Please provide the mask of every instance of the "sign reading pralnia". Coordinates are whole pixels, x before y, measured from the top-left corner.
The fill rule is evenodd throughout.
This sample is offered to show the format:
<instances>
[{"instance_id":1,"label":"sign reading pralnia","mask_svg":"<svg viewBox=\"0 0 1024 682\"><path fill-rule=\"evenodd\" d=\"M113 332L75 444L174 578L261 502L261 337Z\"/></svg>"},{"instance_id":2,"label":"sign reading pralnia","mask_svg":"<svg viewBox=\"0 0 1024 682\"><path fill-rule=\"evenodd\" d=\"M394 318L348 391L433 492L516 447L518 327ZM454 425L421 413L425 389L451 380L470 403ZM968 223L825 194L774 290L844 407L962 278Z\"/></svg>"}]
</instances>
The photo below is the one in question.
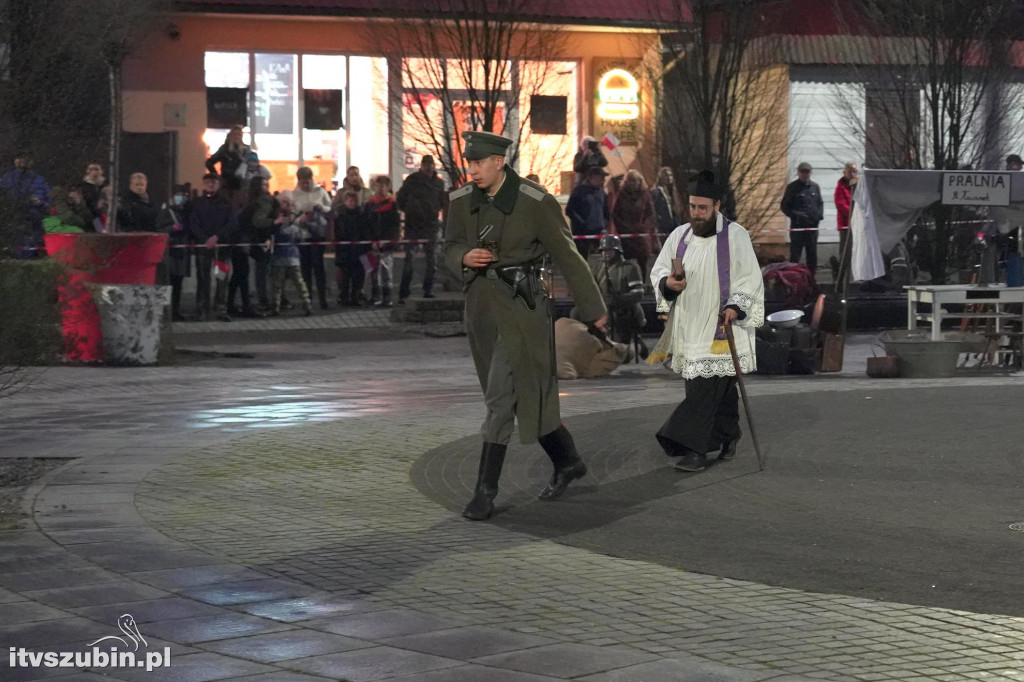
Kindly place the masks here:
<instances>
[{"instance_id":1,"label":"sign reading pralnia","mask_svg":"<svg viewBox=\"0 0 1024 682\"><path fill-rule=\"evenodd\" d=\"M1008 206L1010 202L1011 173L963 171L946 171L942 177L942 205Z\"/></svg>"}]
</instances>

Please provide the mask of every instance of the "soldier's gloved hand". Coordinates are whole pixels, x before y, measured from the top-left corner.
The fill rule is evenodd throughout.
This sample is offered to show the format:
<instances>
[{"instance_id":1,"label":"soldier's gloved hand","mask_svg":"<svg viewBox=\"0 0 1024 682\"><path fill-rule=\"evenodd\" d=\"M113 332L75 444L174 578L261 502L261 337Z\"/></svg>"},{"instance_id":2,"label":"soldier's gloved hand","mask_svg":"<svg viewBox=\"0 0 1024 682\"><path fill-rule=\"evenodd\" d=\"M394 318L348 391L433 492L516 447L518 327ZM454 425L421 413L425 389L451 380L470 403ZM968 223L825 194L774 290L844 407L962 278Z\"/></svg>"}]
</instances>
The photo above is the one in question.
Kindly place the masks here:
<instances>
[{"instance_id":1,"label":"soldier's gloved hand","mask_svg":"<svg viewBox=\"0 0 1024 682\"><path fill-rule=\"evenodd\" d=\"M597 330L603 333L607 333L608 316L604 315L590 325Z\"/></svg>"}]
</instances>

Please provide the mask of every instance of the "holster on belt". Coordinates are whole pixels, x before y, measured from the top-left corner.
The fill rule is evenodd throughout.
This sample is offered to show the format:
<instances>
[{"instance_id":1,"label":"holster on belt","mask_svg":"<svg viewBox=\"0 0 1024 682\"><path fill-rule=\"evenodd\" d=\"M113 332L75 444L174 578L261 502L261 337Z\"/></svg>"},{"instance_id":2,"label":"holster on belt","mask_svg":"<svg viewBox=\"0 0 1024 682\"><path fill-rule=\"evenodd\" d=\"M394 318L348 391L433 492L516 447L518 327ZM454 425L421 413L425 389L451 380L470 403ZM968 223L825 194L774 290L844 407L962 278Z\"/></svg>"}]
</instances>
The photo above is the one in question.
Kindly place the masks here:
<instances>
[{"instance_id":1,"label":"holster on belt","mask_svg":"<svg viewBox=\"0 0 1024 682\"><path fill-rule=\"evenodd\" d=\"M540 289L538 267L530 265L521 265L490 268L488 274L492 273L494 277L511 289L512 296L520 298L530 311L535 311L537 306L537 300Z\"/></svg>"}]
</instances>

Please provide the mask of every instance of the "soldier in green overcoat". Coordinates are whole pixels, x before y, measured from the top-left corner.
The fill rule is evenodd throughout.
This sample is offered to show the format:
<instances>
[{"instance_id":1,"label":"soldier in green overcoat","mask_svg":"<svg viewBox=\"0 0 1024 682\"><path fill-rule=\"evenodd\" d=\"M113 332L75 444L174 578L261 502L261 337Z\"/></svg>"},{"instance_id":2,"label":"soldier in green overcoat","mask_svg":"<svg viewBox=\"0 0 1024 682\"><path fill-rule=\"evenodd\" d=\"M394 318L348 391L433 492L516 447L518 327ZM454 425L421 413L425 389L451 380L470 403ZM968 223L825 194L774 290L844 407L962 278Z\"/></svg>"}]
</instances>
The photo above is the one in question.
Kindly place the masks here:
<instances>
[{"instance_id":1,"label":"soldier in green overcoat","mask_svg":"<svg viewBox=\"0 0 1024 682\"><path fill-rule=\"evenodd\" d=\"M465 132L464 154L472 181L451 193L445 237L445 264L463 283L466 299L466 330L488 413L482 427L483 445L475 494L462 515L476 521L492 516L499 477L515 420L523 443L539 442L554 464L554 474L539 498L553 501L562 496L570 482L585 475L586 469L560 416L553 338L552 305L542 285L539 270L544 257L550 255L568 282L583 320L603 330L607 320L604 302L587 264L576 249L558 202L539 185L519 177L504 161L511 140L486 132Z\"/></svg>"}]
</instances>

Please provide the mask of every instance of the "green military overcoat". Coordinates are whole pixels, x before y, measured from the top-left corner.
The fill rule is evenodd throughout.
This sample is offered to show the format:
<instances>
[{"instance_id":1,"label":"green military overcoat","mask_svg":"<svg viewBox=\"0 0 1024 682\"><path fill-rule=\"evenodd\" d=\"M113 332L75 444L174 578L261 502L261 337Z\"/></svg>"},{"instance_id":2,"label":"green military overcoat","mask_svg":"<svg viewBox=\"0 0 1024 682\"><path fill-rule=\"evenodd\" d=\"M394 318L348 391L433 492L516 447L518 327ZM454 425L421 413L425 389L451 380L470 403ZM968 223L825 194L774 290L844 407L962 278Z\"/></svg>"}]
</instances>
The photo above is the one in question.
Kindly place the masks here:
<instances>
[{"instance_id":1,"label":"green military overcoat","mask_svg":"<svg viewBox=\"0 0 1024 682\"><path fill-rule=\"evenodd\" d=\"M503 341L511 365L516 394L516 415L522 443L530 443L560 427L560 417L550 304L542 298L533 312L502 282L486 277L485 269L466 268L463 264L465 254L476 247L483 232L487 240L496 242L498 259L491 267L499 267L537 262L549 254L568 282L583 321L593 322L605 315L605 305L587 263L577 251L558 202L539 185L521 178L510 167L505 166L505 180L494 197L490 198L472 182L451 192L445 235L445 261L449 270L462 280L466 297L466 328L478 377L485 392L492 354L498 339Z\"/></svg>"}]
</instances>

